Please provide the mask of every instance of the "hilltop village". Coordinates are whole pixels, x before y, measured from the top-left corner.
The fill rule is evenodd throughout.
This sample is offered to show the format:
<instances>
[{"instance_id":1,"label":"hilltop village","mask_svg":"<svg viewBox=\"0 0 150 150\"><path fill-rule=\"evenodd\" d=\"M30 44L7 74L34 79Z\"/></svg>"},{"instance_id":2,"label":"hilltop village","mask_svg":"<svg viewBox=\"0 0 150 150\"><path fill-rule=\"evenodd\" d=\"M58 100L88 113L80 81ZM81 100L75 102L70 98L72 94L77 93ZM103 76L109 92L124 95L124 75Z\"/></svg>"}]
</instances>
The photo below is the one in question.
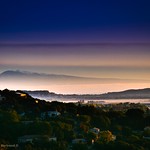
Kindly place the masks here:
<instances>
[{"instance_id":1,"label":"hilltop village","mask_svg":"<svg viewBox=\"0 0 150 150\"><path fill-rule=\"evenodd\" d=\"M90 102L86 104L80 101L76 103L64 103L56 101L50 102L38 99L33 98L28 94L24 92L20 91L11 91L6 89L0 92L0 149L3 150L9 149L30 150L100 150L98 149L107 150L114 150L118 149L127 150L149 150L150 144L150 111L147 106L141 104L127 103L113 104L109 105L97 104Z\"/></svg>"}]
</instances>

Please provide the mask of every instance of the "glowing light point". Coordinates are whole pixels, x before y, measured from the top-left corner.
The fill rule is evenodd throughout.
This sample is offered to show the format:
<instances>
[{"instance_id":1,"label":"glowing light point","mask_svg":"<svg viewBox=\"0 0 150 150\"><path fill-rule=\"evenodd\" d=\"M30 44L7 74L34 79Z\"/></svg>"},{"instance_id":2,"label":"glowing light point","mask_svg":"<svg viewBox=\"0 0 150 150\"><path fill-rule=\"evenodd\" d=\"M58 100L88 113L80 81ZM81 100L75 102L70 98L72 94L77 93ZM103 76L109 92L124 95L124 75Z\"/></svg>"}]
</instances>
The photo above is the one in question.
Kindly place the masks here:
<instances>
[{"instance_id":1,"label":"glowing light point","mask_svg":"<svg viewBox=\"0 0 150 150\"><path fill-rule=\"evenodd\" d=\"M35 99L35 103L38 103L40 101L36 100Z\"/></svg>"}]
</instances>

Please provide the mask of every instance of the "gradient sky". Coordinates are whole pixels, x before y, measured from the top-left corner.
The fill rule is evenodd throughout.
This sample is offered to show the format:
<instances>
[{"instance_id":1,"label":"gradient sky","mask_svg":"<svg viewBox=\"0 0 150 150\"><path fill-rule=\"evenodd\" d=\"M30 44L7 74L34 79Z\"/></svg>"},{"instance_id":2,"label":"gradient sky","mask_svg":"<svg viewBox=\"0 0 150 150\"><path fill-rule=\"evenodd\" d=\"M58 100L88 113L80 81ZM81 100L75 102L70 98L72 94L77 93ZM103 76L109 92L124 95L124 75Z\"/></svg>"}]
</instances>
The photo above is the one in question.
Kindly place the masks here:
<instances>
[{"instance_id":1,"label":"gradient sky","mask_svg":"<svg viewBox=\"0 0 150 150\"><path fill-rule=\"evenodd\" d=\"M149 80L150 74L150 8L149 10L150 0L128 0L124 1L116 0L108 0L104 1L96 0L82 0L78 1L62 0L53 1L49 0L38 0L34 1L24 0L2 0L0 3L0 73L6 70L22 70L43 73L66 74L87 77L110 78L133 79L145 79ZM140 88L140 85L136 86L132 88ZM146 83L146 87L150 87L150 85ZM87 91L91 91L86 86ZM106 89L106 84L103 88ZM58 87L56 91L59 92ZM128 87L127 85L123 87Z\"/></svg>"},{"instance_id":2,"label":"gradient sky","mask_svg":"<svg viewBox=\"0 0 150 150\"><path fill-rule=\"evenodd\" d=\"M149 8L150 4L150 0L128 0L124 1L116 0L108 0L104 1L98 0L58 0L54 1L50 0L38 0L34 1L28 0L0 0L0 43L17 42L46 42L50 43L67 42L109 42L128 41L126 42L138 41L149 42L150 38L150 10Z\"/></svg>"}]
</instances>

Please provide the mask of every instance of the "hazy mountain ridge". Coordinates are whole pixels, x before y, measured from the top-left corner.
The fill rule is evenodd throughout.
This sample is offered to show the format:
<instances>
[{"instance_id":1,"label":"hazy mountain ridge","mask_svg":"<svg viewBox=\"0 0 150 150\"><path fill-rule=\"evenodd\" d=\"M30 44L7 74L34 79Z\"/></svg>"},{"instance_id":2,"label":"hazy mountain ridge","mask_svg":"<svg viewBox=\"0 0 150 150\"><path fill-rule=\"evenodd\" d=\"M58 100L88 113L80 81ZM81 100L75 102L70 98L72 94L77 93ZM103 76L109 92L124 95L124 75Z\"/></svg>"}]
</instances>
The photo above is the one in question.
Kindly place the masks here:
<instances>
[{"instance_id":1,"label":"hazy mountain ridge","mask_svg":"<svg viewBox=\"0 0 150 150\"><path fill-rule=\"evenodd\" d=\"M110 83L122 83L129 82L133 83L138 82L150 82L150 80L133 79L129 79L111 78L100 78L84 77L68 75L54 74L35 73L25 71L21 71L17 70L16 71L10 70L6 71L5 71L0 74L0 79L5 80L11 80L13 81L14 79L18 81L26 80L27 81L31 79L38 82L39 81L44 83L55 84L93 84Z\"/></svg>"},{"instance_id":2,"label":"hazy mountain ridge","mask_svg":"<svg viewBox=\"0 0 150 150\"><path fill-rule=\"evenodd\" d=\"M108 95L102 94L98 94L102 92L101 88L104 86L109 88L103 92L111 90L118 91L120 90L114 90L116 87L122 85L127 87L121 89L131 89L135 87L130 87L125 85L133 84L139 84L139 88L144 88L150 86L140 86L141 84L150 83L150 80L125 79L113 78L93 78L74 76L57 74L53 74L35 73L24 71L23 71L15 70L17 71L9 70L0 74L0 88L3 89L7 88L10 89L28 90L31 89L31 90L38 89L36 90L45 89L51 91L57 91L57 93L87 93L87 95L81 95L83 96L77 95L73 95L75 96L69 95L64 95L51 93L50 95L47 93L42 94L40 93L40 97L48 97L65 98L70 99L68 98L87 99L106 99L127 98L145 98L149 97L149 93L148 95L142 93L142 94L137 93L133 95L134 94L124 93L120 94L116 93L115 94L109 93L106 94ZM93 93L99 93L96 95L88 95L88 93L92 94ZM89 88L87 90L86 88L87 84ZM93 92L86 92L86 90L91 91ZM112 88L108 86L113 86L113 90ZM73 92L68 90L73 90ZM36 95L39 95L37 92Z\"/></svg>"},{"instance_id":3,"label":"hazy mountain ridge","mask_svg":"<svg viewBox=\"0 0 150 150\"><path fill-rule=\"evenodd\" d=\"M37 73L31 73L31 72L16 70L17 71L9 70L8 70L3 72L0 74L1 77L6 77L4 76L8 77L6 76L13 76L11 75L16 76L30 76L33 75L31 76L36 75L41 75Z\"/></svg>"},{"instance_id":4,"label":"hazy mountain ridge","mask_svg":"<svg viewBox=\"0 0 150 150\"><path fill-rule=\"evenodd\" d=\"M78 100L85 99L90 99L88 100L97 99L149 99L150 97L150 88L147 88L143 89L132 89L119 92L111 92L103 94L82 94L84 95L72 94L65 95L61 94L51 93L50 92L46 90L40 91L25 91L25 92L34 97L44 98L48 99L49 98L68 99L80 99Z\"/></svg>"}]
</instances>

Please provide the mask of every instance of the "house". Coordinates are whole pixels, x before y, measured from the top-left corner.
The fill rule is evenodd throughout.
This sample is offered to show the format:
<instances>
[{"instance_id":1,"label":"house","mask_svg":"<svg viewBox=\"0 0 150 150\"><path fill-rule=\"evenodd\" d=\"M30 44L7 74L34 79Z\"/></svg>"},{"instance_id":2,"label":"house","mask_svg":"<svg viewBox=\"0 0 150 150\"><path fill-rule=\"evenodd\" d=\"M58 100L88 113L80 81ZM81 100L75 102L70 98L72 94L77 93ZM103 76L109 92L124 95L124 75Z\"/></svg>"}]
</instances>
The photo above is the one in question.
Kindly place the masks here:
<instances>
[{"instance_id":1,"label":"house","mask_svg":"<svg viewBox=\"0 0 150 150\"><path fill-rule=\"evenodd\" d=\"M21 97L22 97L26 98L27 96L27 94L18 92L16 94L20 96Z\"/></svg>"},{"instance_id":2,"label":"house","mask_svg":"<svg viewBox=\"0 0 150 150\"><path fill-rule=\"evenodd\" d=\"M149 130L150 132L150 126L146 126L144 129L144 131L148 131Z\"/></svg>"},{"instance_id":3,"label":"house","mask_svg":"<svg viewBox=\"0 0 150 150\"><path fill-rule=\"evenodd\" d=\"M145 139L146 139L150 140L150 126L148 126L144 128L143 137Z\"/></svg>"},{"instance_id":4,"label":"house","mask_svg":"<svg viewBox=\"0 0 150 150\"><path fill-rule=\"evenodd\" d=\"M113 134L111 140L114 141L116 140L116 136L114 135Z\"/></svg>"},{"instance_id":5,"label":"house","mask_svg":"<svg viewBox=\"0 0 150 150\"><path fill-rule=\"evenodd\" d=\"M72 144L86 144L87 142L87 140L85 139L73 139L72 142Z\"/></svg>"},{"instance_id":6,"label":"house","mask_svg":"<svg viewBox=\"0 0 150 150\"><path fill-rule=\"evenodd\" d=\"M2 100L2 96L0 94L0 100Z\"/></svg>"},{"instance_id":7,"label":"house","mask_svg":"<svg viewBox=\"0 0 150 150\"><path fill-rule=\"evenodd\" d=\"M50 142L51 141L57 141L57 138L55 137L50 137L47 135L26 135L18 138L18 143L25 143L30 142L28 143L33 143L33 141L44 141L42 140Z\"/></svg>"},{"instance_id":8,"label":"house","mask_svg":"<svg viewBox=\"0 0 150 150\"><path fill-rule=\"evenodd\" d=\"M20 118L21 117L25 116L26 113L24 112L20 113L19 114Z\"/></svg>"},{"instance_id":9,"label":"house","mask_svg":"<svg viewBox=\"0 0 150 150\"><path fill-rule=\"evenodd\" d=\"M26 125L34 123L34 121L22 121L20 122Z\"/></svg>"},{"instance_id":10,"label":"house","mask_svg":"<svg viewBox=\"0 0 150 150\"><path fill-rule=\"evenodd\" d=\"M36 136L30 135L26 135L18 138L18 143L26 143L27 142L32 143L35 138L38 138Z\"/></svg>"},{"instance_id":11,"label":"house","mask_svg":"<svg viewBox=\"0 0 150 150\"><path fill-rule=\"evenodd\" d=\"M144 139L150 140L150 137L147 137L143 136L143 140Z\"/></svg>"},{"instance_id":12,"label":"house","mask_svg":"<svg viewBox=\"0 0 150 150\"><path fill-rule=\"evenodd\" d=\"M47 111L49 112L45 112L41 113L41 118L44 119L47 117L56 117L60 115L61 115L61 113L57 111Z\"/></svg>"},{"instance_id":13,"label":"house","mask_svg":"<svg viewBox=\"0 0 150 150\"><path fill-rule=\"evenodd\" d=\"M99 134L100 130L101 129L95 127L89 130L89 131L97 135Z\"/></svg>"},{"instance_id":14,"label":"house","mask_svg":"<svg viewBox=\"0 0 150 150\"><path fill-rule=\"evenodd\" d=\"M0 95L0 100L4 100L6 98L4 96Z\"/></svg>"}]
</instances>

